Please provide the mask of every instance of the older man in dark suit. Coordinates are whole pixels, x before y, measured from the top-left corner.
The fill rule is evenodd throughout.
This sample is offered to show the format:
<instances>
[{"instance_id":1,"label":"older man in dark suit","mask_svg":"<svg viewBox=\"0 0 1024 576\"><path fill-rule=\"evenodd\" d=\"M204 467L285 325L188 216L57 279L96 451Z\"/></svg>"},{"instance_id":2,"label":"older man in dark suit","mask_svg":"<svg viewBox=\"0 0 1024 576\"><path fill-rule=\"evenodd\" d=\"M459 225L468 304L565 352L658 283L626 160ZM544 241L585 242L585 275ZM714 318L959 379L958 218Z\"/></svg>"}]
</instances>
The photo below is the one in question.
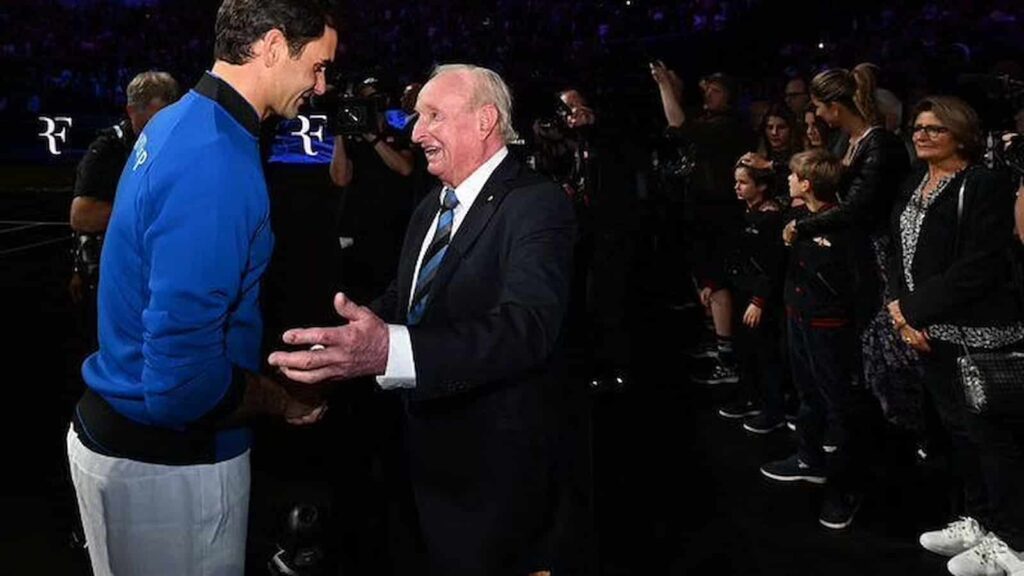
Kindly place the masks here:
<instances>
[{"instance_id":1,"label":"older man in dark suit","mask_svg":"<svg viewBox=\"0 0 1024 576\"><path fill-rule=\"evenodd\" d=\"M311 383L373 374L383 388L401 388L404 400L404 437L416 510L432 573L450 575L526 574L550 569L559 562L554 556L562 523L557 493L564 493L563 466L556 461L565 396L552 368L566 309L575 222L570 203L553 183L531 172L509 155L505 144L516 137L510 122L511 99L507 86L495 72L474 66L440 66L419 94L413 139L424 149L430 171L443 184L420 204L410 221L394 282L370 310L337 294L334 307L349 323L340 327L292 330L283 335L286 344L311 346L309 351L276 352L269 358L289 379Z\"/></svg>"}]
</instances>

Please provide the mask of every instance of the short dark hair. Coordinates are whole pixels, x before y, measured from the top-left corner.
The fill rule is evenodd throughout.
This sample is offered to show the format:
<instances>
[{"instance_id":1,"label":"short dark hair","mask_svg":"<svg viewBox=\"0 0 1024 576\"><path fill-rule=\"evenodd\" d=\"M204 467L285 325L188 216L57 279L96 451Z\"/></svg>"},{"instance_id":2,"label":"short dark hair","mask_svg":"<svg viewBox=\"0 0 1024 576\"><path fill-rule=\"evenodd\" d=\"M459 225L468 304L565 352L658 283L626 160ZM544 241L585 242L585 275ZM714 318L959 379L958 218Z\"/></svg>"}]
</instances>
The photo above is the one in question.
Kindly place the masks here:
<instances>
[{"instance_id":1,"label":"short dark hair","mask_svg":"<svg viewBox=\"0 0 1024 576\"><path fill-rule=\"evenodd\" d=\"M215 26L215 59L238 65L248 62L252 57L252 45L272 29L280 30L288 43L290 56L297 57L308 43L319 38L324 34L325 26L335 27L330 14L322 4L314 0L225 0L218 9Z\"/></svg>"},{"instance_id":2,"label":"short dark hair","mask_svg":"<svg viewBox=\"0 0 1024 576\"><path fill-rule=\"evenodd\" d=\"M818 200L825 202L834 202L843 170L842 163L836 156L824 149L813 149L796 154L791 158L790 167L792 172L798 179L810 182L812 195Z\"/></svg>"}]
</instances>

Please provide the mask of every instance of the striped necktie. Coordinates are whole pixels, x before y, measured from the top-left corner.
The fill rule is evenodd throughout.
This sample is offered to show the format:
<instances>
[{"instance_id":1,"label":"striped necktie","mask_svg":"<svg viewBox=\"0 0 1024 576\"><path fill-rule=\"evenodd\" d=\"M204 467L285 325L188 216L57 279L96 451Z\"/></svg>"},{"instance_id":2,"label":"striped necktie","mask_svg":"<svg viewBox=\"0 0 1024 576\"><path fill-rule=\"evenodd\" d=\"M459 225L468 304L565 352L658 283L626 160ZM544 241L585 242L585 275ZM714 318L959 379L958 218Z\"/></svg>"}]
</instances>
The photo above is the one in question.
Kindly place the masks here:
<instances>
[{"instance_id":1,"label":"striped necktie","mask_svg":"<svg viewBox=\"0 0 1024 576\"><path fill-rule=\"evenodd\" d=\"M422 259L420 268L407 318L407 325L417 325L425 312L434 277L446 253L450 241L455 209L459 202L454 189L445 186L441 208L434 236Z\"/></svg>"}]
</instances>

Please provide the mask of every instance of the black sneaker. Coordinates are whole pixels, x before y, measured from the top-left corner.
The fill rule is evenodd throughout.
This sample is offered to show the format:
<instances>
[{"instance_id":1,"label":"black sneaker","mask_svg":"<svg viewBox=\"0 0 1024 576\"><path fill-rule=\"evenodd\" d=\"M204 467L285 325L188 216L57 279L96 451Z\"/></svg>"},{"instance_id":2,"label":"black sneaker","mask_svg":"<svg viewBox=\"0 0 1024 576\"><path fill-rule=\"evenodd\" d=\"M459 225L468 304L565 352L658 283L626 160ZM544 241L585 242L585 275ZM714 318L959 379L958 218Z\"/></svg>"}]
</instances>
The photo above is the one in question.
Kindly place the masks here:
<instances>
[{"instance_id":1,"label":"black sneaker","mask_svg":"<svg viewBox=\"0 0 1024 576\"><path fill-rule=\"evenodd\" d=\"M743 427L747 431L758 434L767 434L786 425L785 419L771 416L765 412L759 414L745 420Z\"/></svg>"},{"instance_id":2,"label":"black sneaker","mask_svg":"<svg viewBox=\"0 0 1024 576\"><path fill-rule=\"evenodd\" d=\"M711 385L730 383L734 384L739 382L739 375L734 367L728 367L718 363L709 374L703 375L694 375L690 378L695 382Z\"/></svg>"},{"instance_id":3,"label":"black sneaker","mask_svg":"<svg viewBox=\"0 0 1024 576\"><path fill-rule=\"evenodd\" d=\"M718 414L725 418L732 419L743 419L752 416L756 416L761 414L761 409L756 406L751 400L741 400L731 402L718 409Z\"/></svg>"},{"instance_id":4,"label":"black sneaker","mask_svg":"<svg viewBox=\"0 0 1024 576\"><path fill-rule=\"evenodd\" d=\"M822 468L806 464L794 453L786 459L768 463L762 466L760 470L764 476L777 481L788 482L803 481L818 485L826 483L826 475Z\"/></svg>"},{"instance_id":5,"label":"black sneaker","mask_svg":"<svg viewBox=\"0 0 1024 576\"><path fill-rule=\"evenodd\" d=\"M821 525L834 530L846 529L852 522L863 500L861 496L856 494L828 493L824 499L819 519Z\"/></svg>"}]
</instances>

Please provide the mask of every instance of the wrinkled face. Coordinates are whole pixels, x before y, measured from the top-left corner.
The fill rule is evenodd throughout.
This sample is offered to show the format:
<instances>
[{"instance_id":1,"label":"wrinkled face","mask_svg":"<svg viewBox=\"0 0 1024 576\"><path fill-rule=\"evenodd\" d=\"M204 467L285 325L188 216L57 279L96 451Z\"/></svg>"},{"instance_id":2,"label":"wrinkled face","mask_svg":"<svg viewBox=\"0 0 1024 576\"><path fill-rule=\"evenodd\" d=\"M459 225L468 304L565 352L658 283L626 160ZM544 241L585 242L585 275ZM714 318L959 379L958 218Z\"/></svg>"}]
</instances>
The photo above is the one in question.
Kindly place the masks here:
<instances>
[{"instance_id":1,"label":"wrinkled face","mask_svg":"<svg viewBox=\"0 0 1024 576\"><path fill-rule=\"evenodd\" d=\"M830 126L834 128L838 126L839 120L839 105L834 102L824 102L812 97L812 102L815 108L815 112L816 116L822 119Z\"/></svg>"},{"instance_id":2,"label":"wrinkled face","mask_svg":"<svg viewBox=\"0 0 1024 576\"><path fill-rule=\"evenodd\" d=\"M765 136L772 150L781 150L786 148L790 142L791 130L787 121L783 118L776 116L769 116L765 125Z\"/></svg>"},{"instance_id":3,"label":"wrinkled face","mask_svg":"<svg viewBox=\"0 0 1024 576\"><path fill-rule=\"evenodd\" d=\"M473 82L468 76L457 72L448 72L435 77L424 86L418 97L415 109L418 117L413 129L413 140L422 147L428 163L428 171L449 186L457 186L476 169L485 148L484 138L480 131L480 108L473 106Z\"/></svg>"},{"instance_id":4,"label":"wrinkled face","mask_svg":"<svg viewBox=\"0 0 1024 576\"><path fill-rule=\"evenodd\" d=\"M819 148L824 146L824 143L822 135L817 126L815 112L807 111L804 115L804 121L806 125L806 133L807 141L810 147Z\"/></svg>"},{"instance_id":5,"label":"wrinkled face","mask_svg":"<svg viewBox=\"0 0 1024 576\"><path fill-rule=\"evenodd\" d=\"M793 79L786 83L784 96L787 106L796 114L798 114L807 107L810 100L806 83L801 79Z\"/></svg>"},{"instance_id":6,"label":"wrinkled face","mask_svg":"<svg viewBox=\"0 0 1024 576\"><path fill-rule=\"evenodd\" d=\"M708 82L703 85L704 106L705 110L716 112L725 112L728 108L728 95L724 87L716 82Z\"/></svg>"},{"instance_id":7,"label":"wrinkled face","mask_svg":"<svg viewBox=\"0 0 1024 576\"><path fill-rule=\"evenodd\" d=\"M735 169L734 173L735 183L734 189L739 199L749 202L755 202L761 200L767 187L765 184L757 185L746 169L741 167Z\"/></svg>"},{"instance_id":8,"label":"wrinkled face","mask_svg":"<svg viewBox=\"0 0 1024 576\"><path fill-rule=\"evenodd\" d=\"M932 164L942 162L957 156L959 152L959 144L946 126L931 112L925 111L918 115L912 129L912 139L918 158Z\"/></svg>"},{"instance_id":9,"label":"wrinkled face","mask_svg":"<svg viewBox=\"0 0 1024 576\"><path fill-rule=\"evenodd\" d=\"M297 116L299 108L313 95L322 95L326 89L325 70L333 60L337 44L337 33L333 28L325 27L325 32L321 37L306 44L296 58L286 52L280 63L279 72L274 76L277 86L277 97L271 108L280 116L291 119Z\"/></svg>"}]
</instances>

